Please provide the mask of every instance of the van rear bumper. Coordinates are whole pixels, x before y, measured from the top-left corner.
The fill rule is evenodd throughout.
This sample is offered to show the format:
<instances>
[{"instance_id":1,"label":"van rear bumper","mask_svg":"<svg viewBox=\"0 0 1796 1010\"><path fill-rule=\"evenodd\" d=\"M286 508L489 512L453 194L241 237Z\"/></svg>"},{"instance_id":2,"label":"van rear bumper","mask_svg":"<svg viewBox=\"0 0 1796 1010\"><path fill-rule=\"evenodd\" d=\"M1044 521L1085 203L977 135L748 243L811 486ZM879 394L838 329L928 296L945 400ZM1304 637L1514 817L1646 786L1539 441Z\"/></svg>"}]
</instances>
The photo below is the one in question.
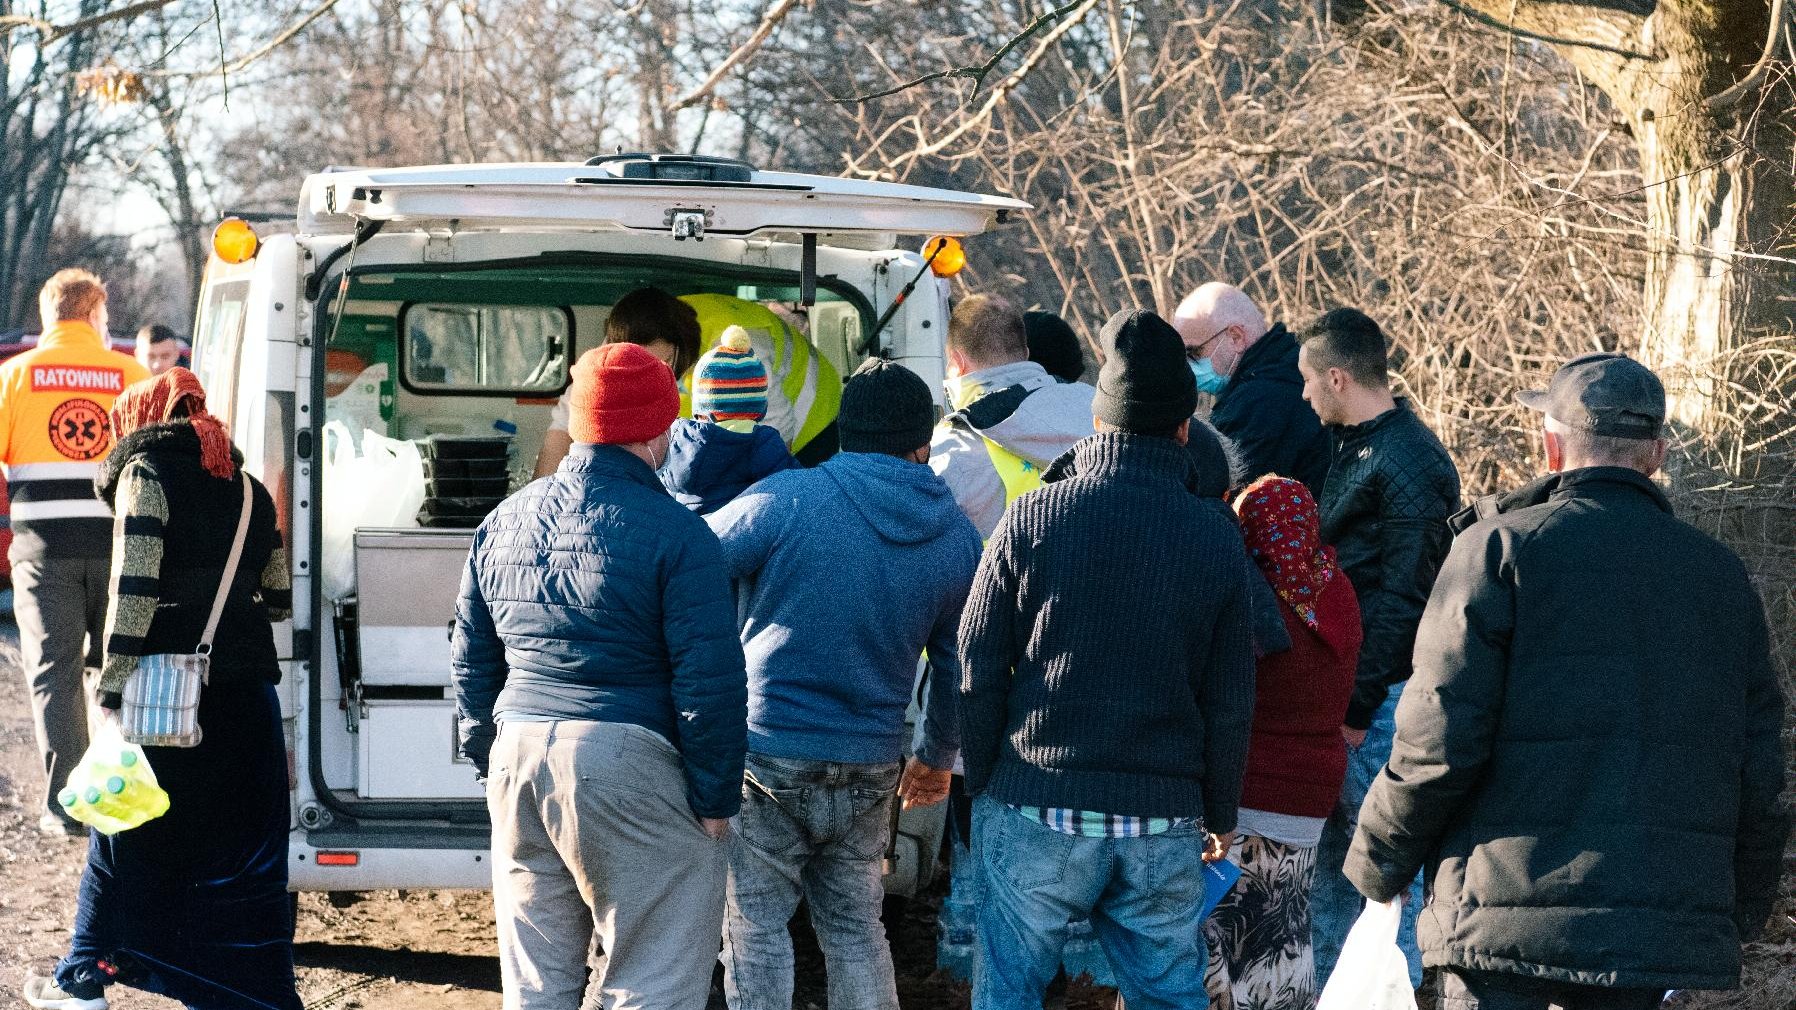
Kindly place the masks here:
<instances>
[{"instance_id":1,"label":"van rear bumper","mask_svg":"<svg viewBox=\"0 0 1796 1010\"><path fill-rule=\"evenodd\" d=\"M288 850L289 889L296 891L364 891L386 889L489 889L493 878L489 834L484 826L474 831L433 827L364 828L352 826L312 831L297 828L290 832Z\"/></svg>"},{"instance_id":2,"label":"van rear bumper","mask_svg":"<svg viewBox=\"0 0 1796 1010\"><path fill-rule=\"evenodd\" d=\"M492 864L490 830L487 826L433 822L400 822L374 825L348 822L314 830L295 828L290 832L288 862L290 891L360 891L386 889L488 889L491 885ZM925 890L935 875L945 818L945 804L904 811L888 858L884 886L887 894L911 898Z\"/></svg>"}]
</instances>

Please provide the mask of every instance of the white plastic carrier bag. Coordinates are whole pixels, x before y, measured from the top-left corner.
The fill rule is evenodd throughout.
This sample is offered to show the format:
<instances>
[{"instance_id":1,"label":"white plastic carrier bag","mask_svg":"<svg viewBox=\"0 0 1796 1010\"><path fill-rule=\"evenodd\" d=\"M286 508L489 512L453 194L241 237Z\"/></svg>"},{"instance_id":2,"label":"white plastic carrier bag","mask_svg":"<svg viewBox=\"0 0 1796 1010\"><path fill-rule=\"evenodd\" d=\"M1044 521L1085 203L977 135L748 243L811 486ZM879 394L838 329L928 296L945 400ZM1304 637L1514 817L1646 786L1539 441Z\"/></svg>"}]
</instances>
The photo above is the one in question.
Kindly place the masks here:
<instances>
[{"instance_id":1,"label":"white plastic carrier bag","mask_svg":"<svg viewBox=\"0 0 1796 1010\"><path fill-rule=\"evenodd\" d=\"M1369 902L1347 936L1334 969L1320 997L1316 1010L1416 1010L1417 1005L1406 958L1397 941L1401 912L1400 898L1384 903Z\"/></svg>"},{"instance_id":2,"label":"white plastic carrier bag","mask_svg":"<svg viewBox=\"0 0 1796 1010\"><path fill-rule=\"evenodd\" d=\"M333 420L323 427L323 454L325 466L323 505L323 578L326 597L337 601L355 592L354 535L358 528L402 528L418 526L417 514L427 496L422 458L415 444L386 437L369 429L362 432L362 452L358 457L348 426Z\"/></svg>"}]
</instances>

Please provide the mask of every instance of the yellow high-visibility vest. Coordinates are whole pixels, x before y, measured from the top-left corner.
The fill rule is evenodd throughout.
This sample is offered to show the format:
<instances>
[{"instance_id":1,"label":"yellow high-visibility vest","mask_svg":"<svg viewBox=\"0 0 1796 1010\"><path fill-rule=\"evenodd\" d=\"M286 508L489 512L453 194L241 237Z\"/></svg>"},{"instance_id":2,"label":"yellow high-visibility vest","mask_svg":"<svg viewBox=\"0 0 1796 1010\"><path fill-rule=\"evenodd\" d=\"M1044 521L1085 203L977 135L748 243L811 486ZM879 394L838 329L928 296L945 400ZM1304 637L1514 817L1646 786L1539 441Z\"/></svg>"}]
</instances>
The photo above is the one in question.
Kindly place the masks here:
<instances>
[{"instance_id":1,"label":"yellow high-visibility vest","mask_svg":"<svg viewBox=\"0 0 1796 1010\"><path fill-rule=\"evenodd\" d=\"M748 331L755 352L765 366L769 376L769 412L765 422L779 430L793 452L799 451L835 420L840 406L842 382L838 369L801 334L793 330L780 316L761 304L727 295L702 293L680 296L697 313L701 330L701 355L716 346L725 328L736 324ZM681 388L681 417L692 417L690 391Z\"/></svg>"},{"instance_id":2,"label":"yellow high-visibility vest","mask_svg":"<svg viewBox=\"0 0 1796 1010\"><path fill-rule=\"evenodd\" d=\"M991 439L982 435L981 439L992 463L1005 489L1005 503L1006 509L1021 495L1042 485L1041 470L1028 460L1008 450Z\"/></svg>"}]
</instances>

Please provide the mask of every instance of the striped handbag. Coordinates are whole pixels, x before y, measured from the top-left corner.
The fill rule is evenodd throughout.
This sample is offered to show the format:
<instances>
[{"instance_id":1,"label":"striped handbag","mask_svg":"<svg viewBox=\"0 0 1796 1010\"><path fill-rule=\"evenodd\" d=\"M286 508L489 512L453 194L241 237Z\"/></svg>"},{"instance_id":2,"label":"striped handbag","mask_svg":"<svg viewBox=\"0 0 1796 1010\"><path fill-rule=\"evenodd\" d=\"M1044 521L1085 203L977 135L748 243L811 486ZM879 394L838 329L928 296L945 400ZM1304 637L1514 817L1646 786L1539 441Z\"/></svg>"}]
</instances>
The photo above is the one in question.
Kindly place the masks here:
<instances>
[{"instance_id":1,"label":"striped handbag","mask_svg":"<svg viewBox=\"0 0 1796 1010\"><path fill-rule=\"evenodd\" d=\"M252 488L247 474L239 473L243 491L242 510L231 549L206 627L194 654L157 654L142 657L123 688L120 720L126 741L139 745L173 747L196 747L203 736L197 715L201 692L208 679L212 642L241 559L253 506Z\"/></svg>"}]
</instances>

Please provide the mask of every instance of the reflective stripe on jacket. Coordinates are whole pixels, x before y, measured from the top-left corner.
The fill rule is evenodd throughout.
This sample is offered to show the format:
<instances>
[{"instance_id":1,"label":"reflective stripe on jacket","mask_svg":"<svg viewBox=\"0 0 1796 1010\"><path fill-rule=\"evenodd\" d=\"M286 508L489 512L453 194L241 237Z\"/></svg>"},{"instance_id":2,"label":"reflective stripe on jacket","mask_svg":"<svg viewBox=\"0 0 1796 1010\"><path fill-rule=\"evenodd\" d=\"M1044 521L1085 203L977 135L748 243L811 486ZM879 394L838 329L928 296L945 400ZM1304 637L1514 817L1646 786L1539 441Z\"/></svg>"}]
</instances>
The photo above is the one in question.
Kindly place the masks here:
<instances>
[{"instance_id":1,"label":"reflective stripe on jacket","mask_svg":"<svg viewBox=\"0 0 1796 1010\"><path fill-rule=\"evenodd\" d=\"M837 368L804 337L764 305L731 296L718 294L693 294L680 297L698 314L701 331L701 355L716 346L724 329L731 325L741 326L749 333L753 349L766 367L769 375L768 412L761 422L777 429L795 454L833 422L839 410L843 382ZM690 393L682 388L682 417L692 417Z\"/></svg>"},{"instance_id":2,"label":"reflective stripe on jacket","mask_svg":"<svg viewBox=\"0 0 1796 1010\"><path fill-rule=\"evenodd\" d=\"M15 537L11 555L22 560L107 557L109 551L111 510L95 496L94 479L113 442L108 415L115 398L127 386L150 376L133 357L111 350L87 322L63 321L47 329L37 346L0 366L0 462L6 466L11 522Z\"/></svg>"}]
</instances>

